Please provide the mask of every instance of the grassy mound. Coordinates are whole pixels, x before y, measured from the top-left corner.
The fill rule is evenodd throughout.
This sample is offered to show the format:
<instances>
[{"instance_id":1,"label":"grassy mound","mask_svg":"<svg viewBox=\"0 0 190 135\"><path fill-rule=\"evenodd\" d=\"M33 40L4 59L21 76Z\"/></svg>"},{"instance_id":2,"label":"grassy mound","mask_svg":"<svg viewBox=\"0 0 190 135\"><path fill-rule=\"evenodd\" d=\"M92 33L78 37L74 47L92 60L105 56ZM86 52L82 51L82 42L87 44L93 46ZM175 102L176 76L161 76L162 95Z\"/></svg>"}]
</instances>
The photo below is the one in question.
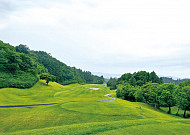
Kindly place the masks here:
<instances>
[{"instance_id":1,"label":"grassy mound","mask_svg":"<svg viewBox=\"0 0 190 135\"><path fill-rule=\"evenodd\" d=\"M185 120L168 114L149 105L142 103L125 101L120 99L108 102L101 102L98 100L106 100L110 98L104 96L105 94L114 93L103 85L83 85L75 84L64 86L51 82L48 87L41 79L34 87L27 89L6 88L0 89L0 105L11 105L36 104L59 103L52 106L47 106L28 108L0 108L0 134L70 134L116 134L181 134L179 133L188 134L190 131L190 123L189 119ZM90 88L99 88L99 90L93 90Z\"/></svg>"}]
</instances>

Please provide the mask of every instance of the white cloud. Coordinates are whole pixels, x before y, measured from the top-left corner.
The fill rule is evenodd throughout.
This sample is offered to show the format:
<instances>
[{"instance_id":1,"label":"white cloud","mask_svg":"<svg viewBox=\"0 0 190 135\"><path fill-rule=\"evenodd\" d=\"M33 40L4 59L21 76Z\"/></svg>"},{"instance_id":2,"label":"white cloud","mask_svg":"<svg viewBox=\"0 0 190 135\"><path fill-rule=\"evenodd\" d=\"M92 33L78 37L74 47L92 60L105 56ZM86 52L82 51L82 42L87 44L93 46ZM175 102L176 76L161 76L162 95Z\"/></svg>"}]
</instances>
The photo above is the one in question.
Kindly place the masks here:
<instances>
[{"instance_id":1,"label":"white cloud","mask_svg":"<svg viewBox=\"0 0 190 135\"><path fill-rule=\"evenodd\" d=\"M0 31L2 31L0 35L1 40L15 44L22 42L29 45L32 48L52 52L54 56L71 65L75 65L84 69L96 71L106 71L106 64L109 64L109 72L126 72L125 71L130 63L130 71L143 68L149 70L153 70L157 67L160 74L167 74L169 70L165 70L167 66L163 60L166 59L168 64L172 66L171 69L176 69L175 74L179 73L180 68L175 67L179 65L172 61L182 61L183 66L180 69L187 73L189 70L185 66L187 61L190 57L188 54L190 50L189 46L190 44L190 2L187 0L158 0L135 0L131 1L121 0L96 0L92 1L88 0L63 0L65 1L57 0L53 1L47 0L20 0L16 2L9 0L9 7L5 6L8 4L0 4L0 6L4 5L5 10L11 7L17 7L6 13L0 15L0 16L4 16L0 22ZM119 71L115 70L117 66ZM186 77L183 73L182 77ZM119 67L120 64L123 68Z\"/></svg>"}]
</instances>

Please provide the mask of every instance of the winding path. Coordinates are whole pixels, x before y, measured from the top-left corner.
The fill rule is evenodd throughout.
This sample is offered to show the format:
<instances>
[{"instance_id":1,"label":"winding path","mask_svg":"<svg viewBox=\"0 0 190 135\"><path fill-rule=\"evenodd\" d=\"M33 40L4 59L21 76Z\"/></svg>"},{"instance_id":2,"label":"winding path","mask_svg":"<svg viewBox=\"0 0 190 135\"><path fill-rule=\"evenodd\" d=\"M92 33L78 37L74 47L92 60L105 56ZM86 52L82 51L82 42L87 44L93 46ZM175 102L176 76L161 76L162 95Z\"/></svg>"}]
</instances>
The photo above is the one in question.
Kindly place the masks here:
<instances>
[{"instance_id":1,"label":"winding path","mask_svg":"<svg viewBox=\"0 0 190 135\"><path fill-rule=\"evenodd\" d=\"M106 100L98 100L102 102L109 101L113 101L117 99L109 96L109 95L114 94L116 93L111 93L109 94L103 95L112 99Z\"/></svg>"},{"instance_id":2,"label":"winding path","mask_svg":"<svg viewBox=\"0 0 190 135\"><path fill-rule=\"evenodd\" d=\"M48 106L53 105L58 103L52 103L50 104L42 104L28 105L16 105L4 106L0 106L0 108L5 108L18 107L26 107L27 108L41 106Z\"/></svg>"}]
</instances>

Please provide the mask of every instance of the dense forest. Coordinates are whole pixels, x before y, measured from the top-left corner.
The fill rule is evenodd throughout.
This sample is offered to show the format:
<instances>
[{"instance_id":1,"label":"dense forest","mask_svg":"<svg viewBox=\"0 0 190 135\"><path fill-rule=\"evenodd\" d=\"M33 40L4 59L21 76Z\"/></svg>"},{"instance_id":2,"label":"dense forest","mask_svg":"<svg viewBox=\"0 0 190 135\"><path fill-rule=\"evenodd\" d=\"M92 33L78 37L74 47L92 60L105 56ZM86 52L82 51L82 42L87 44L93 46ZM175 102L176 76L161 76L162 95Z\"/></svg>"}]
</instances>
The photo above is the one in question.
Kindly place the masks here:
<instances>
[{"instance_id":1,"label":"dense forest","mask_svg":"<svg viewBox=\"0 0 190 135\"><path fill-rule=\"evenodd\" d=\"M103 76L99 77L99 76L92 75L91 72L87 71L83 71L80 69L76 69L78 68L68 66L62 62L53 57L49 54L43 51L30 51L31 55L33 55L39 63L43 65L48 71L51 74L55 76L56 76L56 82L60 83L61 84L81 83L93 83L100 84L104 83L104 79Z\"/></svg>"},{"instance_id":2,"label":"dense forest","mask_svg":"<svg viewBox=\"0 0 190 135\"><path fill-rule=\"evenodd\" d=\"M31 87L38 81L41 74L46 73L50 74L55 76L55 81L61 84L82 83L96 83L100 84L104 83L104 80L103 76L99 77L99 76L92 75L91 72L87 71L83 71L74 67L70 67L53 57L49 54L43 51L35 51L31 50L25 45L20 45L15 47L7 43L0 41L0 88L8 87L23 88L27 88Z\"/></svg>"},{"instance_id":3,"label":"dense forest","mask_svg":"<svg viewBox=\"0 0 190 135\"><path fill-rule=\"evenodd\" d=\"M132 86L141 86L147 83L147 82L158 83L160 84L164 82L163 81L162 78L159 78L154 71L150 73L145 71L138 71L140 72L136 72L132 74L130 73L123 74L120 78L116 79L118 78L109 78L111 79L107 82L107 86L110 87L111 90L116 89L116 86L119 84L130 84Z\"/></svg>"},{"instance_id":4,"label":"dense forest","mask_svg":"<svg viewBox=\"0 0 190 135\"><path fill-rule=\"evenodd\" d=\"M174 83L163 83L163 82L162 78L159 78L154 71L150 73L149 73L145 71L134 72L133 74L129 73L123 75L119 78L118 79L114 78L110 78L110 79L107 84L110 88L111 89L117 89L116 95L119 98L127 100L132 101L142 102L150 104L156 107L157 108L164 107L168 107L168 112L170 115L172 106L176 106L179 108L177 112L176 113L177 116L180 109L184 110L184 114L183 117L188 117L190 116L186 116L186 111L190 110L190 80L184 81L179 84L179 86Z\"/></svg>"}]
</instances>

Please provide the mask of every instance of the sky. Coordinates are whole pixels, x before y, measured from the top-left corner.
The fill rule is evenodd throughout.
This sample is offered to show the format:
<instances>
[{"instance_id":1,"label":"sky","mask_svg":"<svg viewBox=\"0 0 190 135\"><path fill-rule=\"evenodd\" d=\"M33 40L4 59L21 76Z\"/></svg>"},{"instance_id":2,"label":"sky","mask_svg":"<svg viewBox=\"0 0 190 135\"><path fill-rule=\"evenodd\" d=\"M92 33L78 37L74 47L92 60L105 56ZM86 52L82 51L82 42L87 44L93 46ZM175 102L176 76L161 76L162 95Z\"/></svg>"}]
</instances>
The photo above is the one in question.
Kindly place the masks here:
<instances>
[{"instance_id":1,"label":"sky","mask_svg":"<svg viewBox=\"0 0 190 135\"><path fill-rule=\"evenodd\" d=\"M190 0L92 0L15 0L0 0L0 40L15 46L22 44L26 45L33 50L42 50L52 54L52 56L70 66L74 66L81 69L93 72L98 72L114 74L121 74L131 72L131 73L143 70L150 72L154 70L158 75L167 76L174 76L182 78L190 78Z\"/></svg>"}]
</instances>

